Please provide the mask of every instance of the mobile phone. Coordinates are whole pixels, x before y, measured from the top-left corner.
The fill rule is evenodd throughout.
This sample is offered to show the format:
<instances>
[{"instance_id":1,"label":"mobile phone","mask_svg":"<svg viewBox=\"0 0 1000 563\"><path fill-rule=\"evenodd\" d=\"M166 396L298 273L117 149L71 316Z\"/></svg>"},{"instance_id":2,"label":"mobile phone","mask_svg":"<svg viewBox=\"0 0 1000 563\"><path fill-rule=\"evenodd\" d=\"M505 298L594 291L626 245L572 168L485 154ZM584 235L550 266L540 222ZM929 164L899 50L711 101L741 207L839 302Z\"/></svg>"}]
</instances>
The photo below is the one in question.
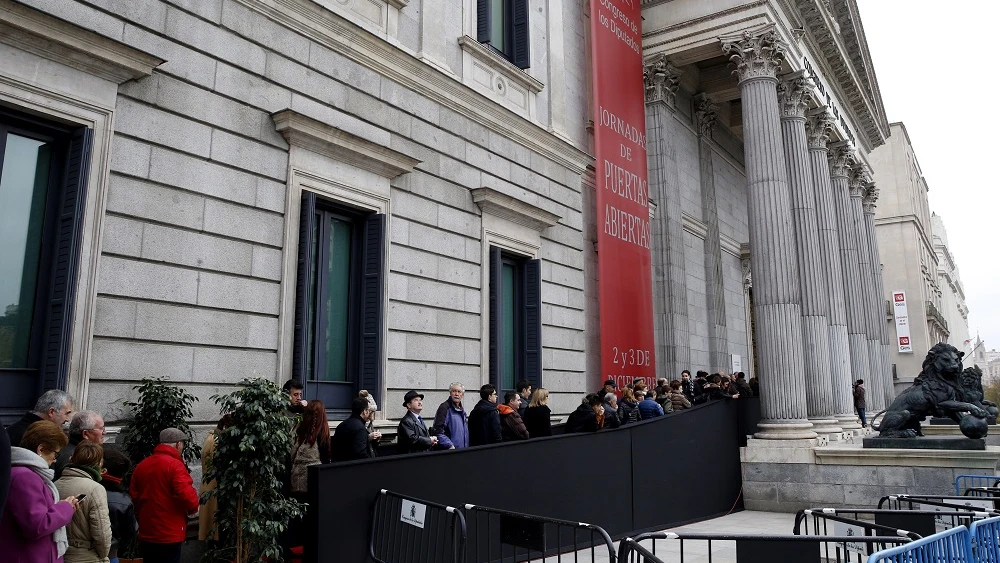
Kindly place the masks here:
<instances>
[{"instance_id":1,"label":"mobile phone","mask_svg":"<svg viewBox=\"0 0 1000 563\"><path fill-rule=\"evenodd\" d=\"M85 494L80 494L76 496L76 497L77 502L81 502L88 496Z\"/></svg>"}]
</instances>

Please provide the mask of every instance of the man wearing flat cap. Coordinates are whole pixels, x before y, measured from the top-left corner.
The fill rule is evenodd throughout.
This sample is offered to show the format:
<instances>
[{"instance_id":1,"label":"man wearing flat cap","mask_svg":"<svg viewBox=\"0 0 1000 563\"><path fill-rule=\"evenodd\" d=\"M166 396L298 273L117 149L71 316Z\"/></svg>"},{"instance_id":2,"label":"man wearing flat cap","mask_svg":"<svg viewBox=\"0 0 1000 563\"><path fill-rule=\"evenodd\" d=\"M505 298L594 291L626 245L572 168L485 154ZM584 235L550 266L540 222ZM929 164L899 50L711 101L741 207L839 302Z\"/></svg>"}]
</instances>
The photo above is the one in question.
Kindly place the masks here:
<instances>
[{"instance_id":1,"label":"man wearing flat cap","mask_svg":"<svg viewBox=\"0 0 1000 563\"><path fill-rule=\"evenodd\" d=\"M184 445L191 438L183 431L176 428L166 428L160 432L159 442L152 455L139 463L132 473L130 491L138 517L140 551L146 563L180 563L181 548L186 536L187 515L198 512L199 499L189 472L181 456Z\"/></svg>"},{"instance_id":2,"label":"man wearing flat cap","mask_svg":"<svg viewBox=\"0 0 1000 563\"><path fill-rule=\"evenodd\" d=\"M407 408L407 412L401 420L398 426L398 448L401 453L410 453L427 451L438 444L437 436L431 436L425 423L421 417L423 395L411 389L404 396L403 406Z\"/></svg>"}]
</instances>

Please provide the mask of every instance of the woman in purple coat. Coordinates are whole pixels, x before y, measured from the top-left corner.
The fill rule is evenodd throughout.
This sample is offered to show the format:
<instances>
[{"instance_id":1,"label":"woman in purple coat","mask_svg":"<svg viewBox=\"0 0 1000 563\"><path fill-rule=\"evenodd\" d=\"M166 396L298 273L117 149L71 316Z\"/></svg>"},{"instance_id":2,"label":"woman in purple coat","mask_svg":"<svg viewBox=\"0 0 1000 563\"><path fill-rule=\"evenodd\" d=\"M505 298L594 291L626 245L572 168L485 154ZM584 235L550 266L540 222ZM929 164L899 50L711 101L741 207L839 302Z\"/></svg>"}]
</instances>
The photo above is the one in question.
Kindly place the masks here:
<instances>
[{"instance_id":1,"label":"woman in purple coat","mask_svg":"<svg viewBox=\"0 0 1000 563\"><path fill-rule=\"evenodd\" d=\"M50 466L68 441L62 429L52 421L38 421L29 426L22 439L20 447L11 447L11 464L10 491L0 519L0 553L4 553L4 561L8 563L60 563L68 546L66 527L72 519L77 503L76 497L70 497L59 502L57 490L53 482L54 473Z\"/></svg>"}]
</instances>

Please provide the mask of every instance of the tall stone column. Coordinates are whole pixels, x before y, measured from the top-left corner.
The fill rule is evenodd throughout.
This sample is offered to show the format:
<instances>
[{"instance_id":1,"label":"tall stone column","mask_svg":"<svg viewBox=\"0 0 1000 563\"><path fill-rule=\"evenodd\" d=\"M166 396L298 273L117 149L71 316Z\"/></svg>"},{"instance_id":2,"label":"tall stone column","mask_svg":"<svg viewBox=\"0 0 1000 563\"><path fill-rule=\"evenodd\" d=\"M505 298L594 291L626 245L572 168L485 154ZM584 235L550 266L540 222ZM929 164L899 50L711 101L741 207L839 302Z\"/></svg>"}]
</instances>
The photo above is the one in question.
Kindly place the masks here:
<instances>
[{"instance_id":1,"label":"tall stone column","mask_svg":"<svg viewBox=\"0 0 1000 563\"><path fill-rule=\"evenodd\" d=\"M857 231L859 268L861 275L860 285L862 289L864 320L869 372L871 380L866 387L872 390L867 397L868 406L874 414L885 408L885 379L879 359L881 351L881 338L876 336L877 330L874 305L875 301L875 293L872 263L872 251L867 237L864 214L864 195L871 181L870 175L863 166L858 166L853 171L851 178L851 194L852 210Z\"/></svg>"},{"instance_id":2,"label":"tall stone column","mask_svg":"<svg viewBox=\"0 0 1000 563\"><path fill-rule=\"evenodd\" d=\"M658 209L651 221L654 306L654 328L656 344L657 377L679 379L681 370L690 368L690 344L686 276L678 169L675 142L675 100L682 71L669 64L665 55L659 53L644 60L648 169L650 198L658 204Z\"/></svg>"},{"instance_id":3,"label":"tall stone column","mask_svg":"<svg viewBox=\"0 0 1000 563\"><path fill-rule=\"evenodd\" d=\"M714 179L713 150L711 145L712 131L717 117L715 105L705 93L695 95L694 104L695 127L698 133L699 147L700 185L702 198L703 218L707 228L707 232L704 244L705 279L710 361L709 369L713 373L723 370L729 371L727 319L722 264L722 255L716 189Z\"/></svg>"},{"instance_id":4,"label":"tall stone column","mask_svg":"<svg viewBox=\"0 0 1000 563\"><path fill-rule=\"evenodd\" d=\"M777 91L777 74L785 53L785 47L776 34L772 24L758 29L720 38L725 51L736 66L742 98L745 160L752 272L754 277L754 316L761 397L762 419L756 437L766 439L791 439L814 438L816 434L807 418L802 340L799 273L792 209L792 198L787 179L787 169L782 148L782 136Z\"/></svg>"},{"instance_id":5,"label":"tall stone column","mask_svg":"<svg viewBox=\"0 0 1000 563\"><path fill-rule=\"evenodd\" d=\"M852 150L845 141L829 144L829 165L833 190L837 221L838 243L842 267L844 294L846 307L852 381L859 379L869 380L867 336L865 330L863 306L864 300L861 283L856 223L852 211L849 172L856 159Z\"/></svg>"},{"instance_id":6,"label":"tall stone column","mask_svg":"<svg viewBox=\"0 0 1000 563\"><path fill-rule=\"evenodd\" d=\"M853 430L861 427L853 411L852 379L843 272L838 237L838 228L827 146L833 129L834 119L826 107L812 111L806 123L819 233L819 258L825 262L824 272L826 279L829 328L829 349L831 372L831 391L833 399L833 413L842 429Z\"/></svg>"},{"instance_id":7,"label":"tall stone column","mask_svg":"<svg viewBox=\"0 0 1000 563\"><path fill-rule=\"evenodd\" d=\"M784 155L788 171L800 282L803 350L808 418L813 425L813 431L823 435L842 431L835 418L829 351L828 291L823 260L818 251L820 247L816 207L806 130L805 112L808 108L809 91L812 83L805 71L798 71L782 77L778 87Z\"/></svg>"},{"instance_id":8,"label":"tall stone column","mask_svg":"<svg viewBox=\"0 0 1000 563\"><path fill-rule=\"evenodd\" d=\"M884 285L882 280L880 255L875 227L875 210L879 191L873 182L866 189L863 196L863 205L865 229L865 237L870 250L874 295L874 326L875 334L878 344L877 364L883 377L883 389L885 397L885 406L890 405L895 396L893 381L891 372L890 345L888 328L885 319L885 300Z\"/></svg>"}]
</instances>

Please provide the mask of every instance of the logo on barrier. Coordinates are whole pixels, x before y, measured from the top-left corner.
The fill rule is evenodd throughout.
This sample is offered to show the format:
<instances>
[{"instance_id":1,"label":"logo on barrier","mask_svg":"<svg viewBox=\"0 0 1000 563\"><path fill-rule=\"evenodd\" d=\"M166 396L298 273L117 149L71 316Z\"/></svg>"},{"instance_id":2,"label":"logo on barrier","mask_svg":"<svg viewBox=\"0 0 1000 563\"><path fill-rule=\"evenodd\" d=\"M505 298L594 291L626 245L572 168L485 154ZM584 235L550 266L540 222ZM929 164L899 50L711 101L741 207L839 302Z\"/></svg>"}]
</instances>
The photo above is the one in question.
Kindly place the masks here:
<instances>
[{"instance_id":1,"label":"logo on barrier","mask_svg":"<svg viewBox=\"0 0 1000 563\"><path fill-rule=\"evenodd\" d=\"M407 500L402 500L401 519L402 522L424 529L426 505Z\"/></svg>"},{"instance_id":2,"label":"logo on barrier","mask_svg":"<svg viewBox=\"0 0 1000 563\"><path fill-rule=\"evenodd\" d=\"M834 534L838 536L865 536L865 529L861 526L848 524L834 521ZM857 553L865 556L870 555L867 549L867 544L863 541L852 542L845 542L847 552Z\"/></svg>"}]
</instances>

